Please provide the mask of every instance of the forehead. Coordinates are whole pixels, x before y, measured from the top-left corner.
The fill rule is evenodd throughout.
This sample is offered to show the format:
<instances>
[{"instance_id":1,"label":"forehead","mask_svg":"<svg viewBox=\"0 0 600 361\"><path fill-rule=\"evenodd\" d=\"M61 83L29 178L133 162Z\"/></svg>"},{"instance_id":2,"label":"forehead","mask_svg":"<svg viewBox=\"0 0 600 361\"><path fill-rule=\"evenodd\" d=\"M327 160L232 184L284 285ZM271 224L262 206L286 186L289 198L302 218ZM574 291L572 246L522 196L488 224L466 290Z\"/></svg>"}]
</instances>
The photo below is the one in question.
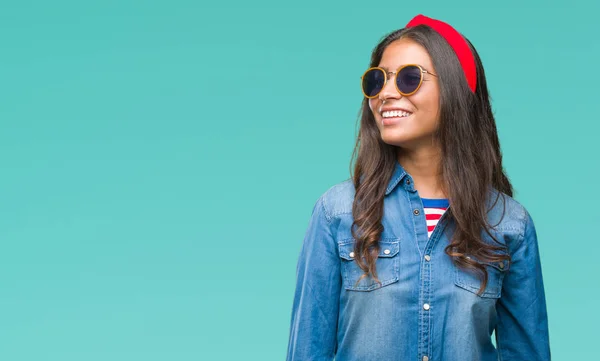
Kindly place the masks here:
<instances>
[{"instance_id":1,"label":"forehead","mask_svg":"<svg viewBox=\"0 0 600 361\"><path fill-rule=\"evenodd\" d=\"M431 71L433 71L433 65L430 57L425 48L412 40L404 38L404 39L397 40L389 44L383 52L379 65L381 67L388 71L395 71L400 66L407 64L418 64Z\"/></svg>"}]
</instances>

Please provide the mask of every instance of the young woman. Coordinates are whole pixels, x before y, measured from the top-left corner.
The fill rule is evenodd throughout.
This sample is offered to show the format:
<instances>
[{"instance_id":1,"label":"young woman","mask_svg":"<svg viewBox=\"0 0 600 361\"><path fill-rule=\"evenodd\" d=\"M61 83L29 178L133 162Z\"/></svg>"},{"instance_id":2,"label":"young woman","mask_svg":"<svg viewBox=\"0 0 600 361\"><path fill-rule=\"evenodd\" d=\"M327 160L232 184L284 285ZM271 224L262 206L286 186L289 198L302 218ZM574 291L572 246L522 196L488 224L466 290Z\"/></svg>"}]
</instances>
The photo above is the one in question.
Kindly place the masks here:
<instances>
[{"instance_id":1,"label":"young woman","mask_svg":"<svg viewBox=\"0 0 600 361\"><path fill-rule=\"evenodd\" d=\"M403 28L389 34L373 50L370 67L360 79L364 98L359 134L355 149L358 153L353 177L330 188L316 201L299 256L287 356L288 361L329 360L344 361L433 361L550 360L547 313L536 231L530 212L513 198L512 185L503 171L501 151L482 64L472 44L449 24L419 14Z\"/></svg>"}]
</instances>

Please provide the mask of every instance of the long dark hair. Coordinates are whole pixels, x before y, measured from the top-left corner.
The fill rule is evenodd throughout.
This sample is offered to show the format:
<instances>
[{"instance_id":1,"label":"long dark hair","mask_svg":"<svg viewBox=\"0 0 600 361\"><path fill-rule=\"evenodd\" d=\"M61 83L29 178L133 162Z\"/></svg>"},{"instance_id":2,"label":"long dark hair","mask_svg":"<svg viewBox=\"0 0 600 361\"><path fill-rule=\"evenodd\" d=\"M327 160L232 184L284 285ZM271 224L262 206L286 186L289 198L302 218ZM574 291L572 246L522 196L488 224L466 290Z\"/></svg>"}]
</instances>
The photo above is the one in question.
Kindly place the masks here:
<instances>
[{"instance_id":1,"label":"long dark hair","mask_svg":"<svg viewBox=\"0 0 600 361\"><path fill-rule=\"evenodd\" d=\"M429 54L439 77L440 95L440 124L434 136L438 139L441 146L441 171L443 187L447 192L450 205L446 218L454 220L456 225L452 240L444 250L459 267L476 271L481 276L482 282L479 292L483 292L487 284L488 274L485 266L467 255L474 255L477 260L484 262L497 262L510 259L508 252L498 252L506 249L488 230L486 202L491 187L512 197L513 189L508 177L504 174L500 146L494 116L492 112L483 66L478 54L472 44L466 39L476 60L477 82L476 92L472 93L467 84L462 68L453 50L442 36L424 24L394 31L385 36L372 52L370 66L377 66L387 46L394 41L404 38L408 38L424 47ZM365 273L361 278L371 274L377 282L376 261L379 249L379 239L383 230L382 220L385 190L397 162L397 147L383 142L368 103L368 99L364 98L360 112L360 126L352 158L358 153L352 177L355 189L355 197L352 210L354 219L351 231L355 241L356 262ZM480 238L483 228L498 245L491 245Z\"/></svg>"}]
</instances>

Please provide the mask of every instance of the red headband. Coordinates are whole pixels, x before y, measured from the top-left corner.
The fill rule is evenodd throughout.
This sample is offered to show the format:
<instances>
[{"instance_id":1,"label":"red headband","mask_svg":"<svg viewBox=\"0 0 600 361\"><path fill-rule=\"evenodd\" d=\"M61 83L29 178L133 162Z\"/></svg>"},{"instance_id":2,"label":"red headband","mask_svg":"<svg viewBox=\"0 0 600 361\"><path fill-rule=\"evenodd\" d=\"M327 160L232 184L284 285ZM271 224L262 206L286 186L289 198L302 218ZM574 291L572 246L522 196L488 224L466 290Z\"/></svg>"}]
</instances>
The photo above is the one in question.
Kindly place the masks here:
<instances>
[{"instance_id":1,"label":"red headband","mask_svg":"<svg viewBox=\"0 0 600 361\"><path fill-rule=\"evenodd\" d=\"M419 14L412 19L406 26L406 28L412 27L423 24L430 27L446 39L446 40L453 49L459 60L465 74L469 87L474 94L476 87L476 69L474 57L467 42L460 33L459 33L450 25L444 22Z\"/></svg>"}]
</instances>

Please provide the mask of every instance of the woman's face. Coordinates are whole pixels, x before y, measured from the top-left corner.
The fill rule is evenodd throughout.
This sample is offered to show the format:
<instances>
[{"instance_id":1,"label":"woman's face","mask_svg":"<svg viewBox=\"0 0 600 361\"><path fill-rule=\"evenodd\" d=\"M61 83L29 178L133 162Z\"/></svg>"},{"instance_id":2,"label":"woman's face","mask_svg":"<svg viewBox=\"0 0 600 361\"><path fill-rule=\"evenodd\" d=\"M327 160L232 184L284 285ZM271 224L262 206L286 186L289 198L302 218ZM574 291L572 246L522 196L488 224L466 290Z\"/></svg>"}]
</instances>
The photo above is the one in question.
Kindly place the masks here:
<instances>
[{"instance_id":1,"label":"woman's face","mask_svg":"<svg viewBox=\"0 0 600 361\"><path fill-rule=\"evenodd\" d=\"M403 96L397 91L395 83L397 75L391 74L384 88L377 97L369 99L369 106L374 116L383 141L389 144L409 149L415 149L425 144L432 145L432 135L439 123L439 83L437 77L424 72L422 85L417 92L409 96ZM378 66L388 71L395 72L401 66L407 64L419 64L427 71L437 74L427 51L419 44L409 39L404 38L395 41L388 45L384 51ZM386 109L401 109L409 113L408 117L393 118L393 123L388 125L382 124L383 114Z\"/></svg>"}]
</instances>

